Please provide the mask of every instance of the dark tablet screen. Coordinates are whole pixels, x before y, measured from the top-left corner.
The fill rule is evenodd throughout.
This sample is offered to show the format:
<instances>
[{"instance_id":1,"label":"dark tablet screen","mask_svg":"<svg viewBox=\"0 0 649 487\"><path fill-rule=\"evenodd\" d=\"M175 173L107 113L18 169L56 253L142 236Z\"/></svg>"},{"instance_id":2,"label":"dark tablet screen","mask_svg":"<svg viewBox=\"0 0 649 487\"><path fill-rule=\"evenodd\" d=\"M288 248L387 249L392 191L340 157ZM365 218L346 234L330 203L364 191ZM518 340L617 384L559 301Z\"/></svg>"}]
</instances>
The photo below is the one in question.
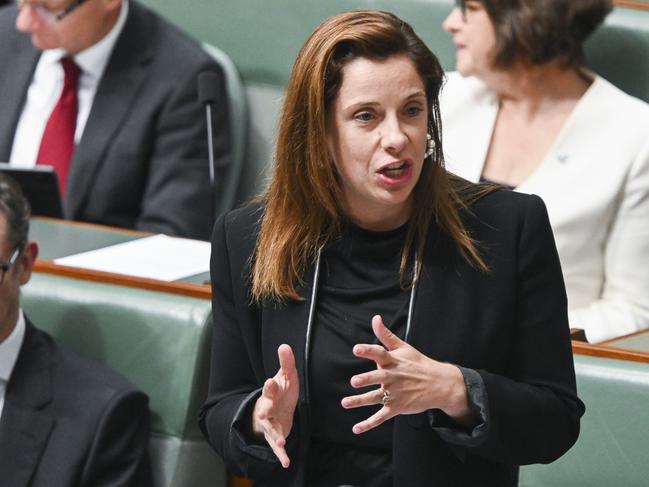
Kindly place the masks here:
<instances>
[{"instance_id":1,"label":"dark tablet screen","mask_svg":"<svg viewBox=\"0 0 649 487\"><path fill-rule=\"evenodd\" d=\"M21 187L31 206L33 216L45 216L57 218L63 218L61 198L58 186L57 176L53 169L49 166L36 166L32 168L27 168L12 166L6 163L0 163L0 171L14 179Z\"/></svg>"}]
</instances>

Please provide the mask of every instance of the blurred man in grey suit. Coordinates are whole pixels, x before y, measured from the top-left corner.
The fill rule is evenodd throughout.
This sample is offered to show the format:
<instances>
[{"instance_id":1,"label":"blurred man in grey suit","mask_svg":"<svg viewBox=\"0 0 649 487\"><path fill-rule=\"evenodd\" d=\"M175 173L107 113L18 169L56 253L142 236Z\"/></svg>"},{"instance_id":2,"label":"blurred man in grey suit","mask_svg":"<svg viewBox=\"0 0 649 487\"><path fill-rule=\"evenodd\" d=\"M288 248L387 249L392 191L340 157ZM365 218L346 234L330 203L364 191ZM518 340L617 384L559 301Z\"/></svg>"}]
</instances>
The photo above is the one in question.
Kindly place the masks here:
<instances>
[{"instance_id":1,"label":"blurred man in grey suit","mask_svg":"<svg viewBox=\"0 0 649 487\"><path fill-rule=\"evenodd\" d=\"M29 206L16 185L0 173L0 484L4 487L79 487L83 486L146 487L151 486L151 474L147 450L149 417L146 396L113 371L83 359L59 346L49 335L37 329L24 315L20 307L20 287L29 281L38 249L36 243L28 240Z\"/></svg>"},{"instance_id":2,"label":"blurred man in grey suit","mask_svg":"<svg viewBox=\"0 0 649 487\"><path fill-rule=\"evenodd\" d=\"M21 0L16 6L0 8L0 65L12 67L0 73L0 160L19 166L53 165L58 173L64 198L64 211L67 218L207 240L211 225L212 192L209 177L205 114L197 99L197 78L201 72L213 72L222 79L222 70L194 41L157 15L134 0ZM220 181L229 161L230 142L226 96L221 82L220 103L213 105L216 181Z\"/></svg>"}]
</instances>

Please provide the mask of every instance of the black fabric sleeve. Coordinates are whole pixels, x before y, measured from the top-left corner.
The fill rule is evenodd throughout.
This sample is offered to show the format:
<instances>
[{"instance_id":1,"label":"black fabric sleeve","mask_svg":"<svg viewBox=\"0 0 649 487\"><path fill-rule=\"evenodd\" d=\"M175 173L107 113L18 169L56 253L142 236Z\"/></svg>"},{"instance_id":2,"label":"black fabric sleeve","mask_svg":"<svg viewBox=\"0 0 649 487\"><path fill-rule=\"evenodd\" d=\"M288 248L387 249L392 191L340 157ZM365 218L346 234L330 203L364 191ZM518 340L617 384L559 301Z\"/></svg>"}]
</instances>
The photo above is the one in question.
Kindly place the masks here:
<instances>
[{"instance_id":1,"label":"black fabric sleeve","mask_svg":"<svg viewBox=\"0 0 649 487\"><path fill-rule=\"evenodd\" d=\"M568 450L578 438L580 420L585 408L576 394L576 382L567 315L567 301L561 268L547 212L541 198L532 195L528 198L519 235L517 262L518 275L515 320L516 325L508 376L492 373L486 370L478 370L487 392L488 405L485 409L487 429L482 441L476 445L467 445L471 452L495 461L517 465L552 462Z\"/></svg>"},{"instance_id":2,"label":"black fabric sleeve","mask_svg":"<svg viewBox=\"0 0 649 487\"><path fill-rule=\"evenodd\" d=\"M153 485L148 451L149 431L149 414L147 397L139 391L130 390L116 393L107 404L97 422L97 428L78 485L86 487L148 487Z\"/></svg>"},{"instance_id":3,"label":"black fabric sleeve","mask_svg":"<svg viewBox=\"0 0 649 487\"><path fill-rule=\"evenodd\" d=\"M208 396L199 414L199 424L209 443L222 457L230 472L249 478L261 478L273 469L282 467L269 447L260 444L258 439L249 434L247 425L255 402L260 393L264 378L256 377L248 349L239 322L239 310L235 304L234 287L240 285L239 276L234 275L231 268L226 230L226 217L222 217L216 222L212 243L211 272L213 292L213 307L214 327L212 347L212 357Z\"/></svg>"},{"instance_id":4,"label":"black fabric sleeve","mask_svg":"<svg viewBox=\"0 0 649 487\"><path fill-rule=\"evenodd\" d=\"M468 430L439 409L427 410L427 416L430 426L441 438L450 443L466 446L476 446L483 442L488 430L488 401L486 388L480 375L476 370L458 366L463 376L467 392L467 397L471 414L475 424Z\"/></svg>"}]
</instances>

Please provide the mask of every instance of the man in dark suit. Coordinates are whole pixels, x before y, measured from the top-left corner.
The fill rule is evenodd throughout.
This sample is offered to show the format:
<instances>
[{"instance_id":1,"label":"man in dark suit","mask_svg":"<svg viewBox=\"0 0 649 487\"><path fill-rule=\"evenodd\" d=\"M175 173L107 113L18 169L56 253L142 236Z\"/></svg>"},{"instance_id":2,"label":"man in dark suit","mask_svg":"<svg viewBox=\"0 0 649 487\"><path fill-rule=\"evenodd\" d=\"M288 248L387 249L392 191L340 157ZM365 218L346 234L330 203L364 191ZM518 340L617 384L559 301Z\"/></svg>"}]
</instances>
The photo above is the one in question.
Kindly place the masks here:
<instances>
[{"instance_id":1,"label":"man in dark suit","mask_svg":"<svg viewBox=\"0 0 649 487\"><path fill-rule=\"evenodd\" d=\"M15 7L0 8L0 65L7 66L0 76L0 160L23 166L32 166L38 163L54 165L59 173L64 193L64 211L67 218L187 237L208 239L211 225L212 190L209 179L205 113L197 98L197 78L201 72L213 72L222 79L222 70L195 41L134 0L94 0L40 1L24 0ZM68 87L76 96L76 126L65 128L72 138L62 173L44 146L52 118ZM230 141L226 95L221 82L220 102L213 106L214 147L217 185L229 163ZM78 70L70 84L63 58L73 60ZM54 131L53 139L58 142L66 138Z\"/></svg>"},{"instance_id":2,"label":"man in dark suit","mask_svg":"<svg viewBox=\"0 0 649 487\"><path fill-rule=\"evenodd\" d=\"M0 175L0 484L4 487L68 487L77 486L146 487L152 484L147 450L149 419L147 397L115 372L83 359L59 346L49 335L37 329L21 312L19 300L20 287L29 281L38 249L36 243L27 240L29 221L29 206L17 186L4 176Z\"/></svg>"}]
</instances>

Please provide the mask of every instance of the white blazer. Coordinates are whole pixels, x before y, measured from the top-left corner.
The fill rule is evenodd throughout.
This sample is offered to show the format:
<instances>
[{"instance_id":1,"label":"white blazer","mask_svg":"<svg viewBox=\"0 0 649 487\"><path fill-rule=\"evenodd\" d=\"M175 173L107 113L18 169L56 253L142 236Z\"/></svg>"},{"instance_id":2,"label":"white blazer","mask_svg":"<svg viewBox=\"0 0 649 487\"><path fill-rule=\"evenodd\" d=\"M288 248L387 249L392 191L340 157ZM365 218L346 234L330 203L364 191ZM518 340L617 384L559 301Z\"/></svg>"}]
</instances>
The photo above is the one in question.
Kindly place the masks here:
<instances>
[{"instance_id":1,"label":"white blazer","mask_svg":"<svg viewBox=\"0 0 649 487\"><path fill-rule=\"evenodd\" d=\"M589 342L595 342L630 333L649 326L649 104L626 94L597 75L594 81L575 107L541 164L515 191L538 194L545 201L553 228L567 288L571 326L584 329ZM450 73L441 95L443 145L448 170L472 181L479 181L490 143L498 109L496 94L475 78L463 78L457 73Z\"/></svg>"}]
</instances>

